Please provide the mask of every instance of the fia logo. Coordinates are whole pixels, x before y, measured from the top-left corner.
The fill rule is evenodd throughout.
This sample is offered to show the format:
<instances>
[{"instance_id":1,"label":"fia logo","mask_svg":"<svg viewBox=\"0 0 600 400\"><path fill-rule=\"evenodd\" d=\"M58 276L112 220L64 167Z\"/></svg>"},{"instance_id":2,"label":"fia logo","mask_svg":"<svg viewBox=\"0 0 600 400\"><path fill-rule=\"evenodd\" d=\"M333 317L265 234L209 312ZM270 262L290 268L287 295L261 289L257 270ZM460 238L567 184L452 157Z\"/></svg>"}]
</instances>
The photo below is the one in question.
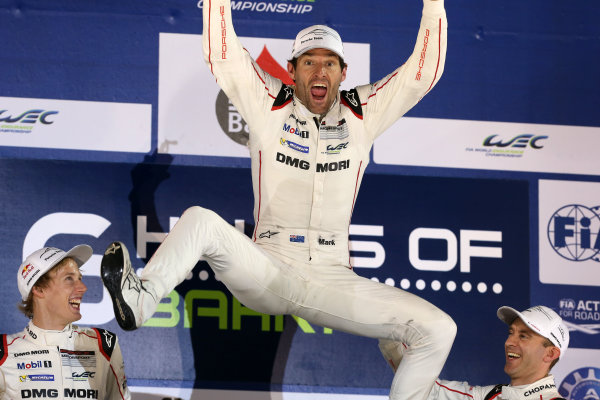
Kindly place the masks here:
<instances>
[{"instance_id":1,"label":"fia logo","mask_svg":"<svg viewBox=\"0 0 600 400\"><path fill-rule=\"evenodd\" d=\"M592 260L600 262L600 258L598 254L600 251L600 216L598 213L600 210L600 206L589 208L585 206L577 204L563 206L553 214L548 224L547 233L549 242L557 254L566 259L572 261L581 261Z\"/></svg>"}]
</instances>

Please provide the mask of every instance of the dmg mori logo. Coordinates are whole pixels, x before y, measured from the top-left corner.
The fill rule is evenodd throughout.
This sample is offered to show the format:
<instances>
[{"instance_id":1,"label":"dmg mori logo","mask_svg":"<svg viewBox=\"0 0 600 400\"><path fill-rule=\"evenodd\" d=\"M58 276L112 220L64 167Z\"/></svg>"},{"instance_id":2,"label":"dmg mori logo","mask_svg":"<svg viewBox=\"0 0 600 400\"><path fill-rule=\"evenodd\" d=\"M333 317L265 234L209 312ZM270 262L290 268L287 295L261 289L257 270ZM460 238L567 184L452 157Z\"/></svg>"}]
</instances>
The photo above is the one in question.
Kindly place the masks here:
<instances>
[{"instance_id":1,"label":"dmg mori logo","mask_svg":"<svg viewBox=\"0 0 600 400\"><path fill-rule=\"evenodd\" d=\"M592 260L600 262L600 258L598 254L600 251L600 206L590 208L577 204L565 206L556 211L552 216L548 224L547 232L549 241L554 250L563 258L573 261L581 261Z\"/></svg>"}]
</instances>

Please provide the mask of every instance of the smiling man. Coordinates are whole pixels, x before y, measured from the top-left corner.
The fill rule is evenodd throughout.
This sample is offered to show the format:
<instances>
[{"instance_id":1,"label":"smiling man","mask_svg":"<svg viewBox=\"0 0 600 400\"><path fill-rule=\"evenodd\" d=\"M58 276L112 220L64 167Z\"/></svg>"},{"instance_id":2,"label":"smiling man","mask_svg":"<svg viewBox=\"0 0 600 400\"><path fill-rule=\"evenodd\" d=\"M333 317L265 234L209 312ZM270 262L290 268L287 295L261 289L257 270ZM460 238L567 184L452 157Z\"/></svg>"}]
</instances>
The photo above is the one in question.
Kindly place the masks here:
<instances>
[{"instance_id":1,"label":"smiling man","mask_svg":"<svg viewBox=\"0 0 600 400\"><path fill-rule=\"evenodd\" d=\"M412 346L393 379L390 396L393 400L421 400L426 398L448 355L456 333L456 324L446 313L417 296L397 288L359 276L353 271L350 258L348 233L355 202L374 140L422 99L439 80L443 71L446 51L447 23L443 0L424 0L421 22L413 52L401 66L375 82L339 91L347 73L343 43L337 31L326 25L310 25L296 35L286 70L294 85L289 85L265 72L246 51L234 32L230 0L203 0L203 42L204 58L217 81L249 126L249 147L253 183L255 228L251 240L211 211L194 206L185 212L138 277L132 268L124 243L115 242L106 250L102 263L102 278L113 300L115 315L123 329L136 329L152 316L160 299L168 295L189 274L201 257L209 263L217 279L225 284L235 297L247 307L266 314L293 314L315 324L392 343L405 342ZM400 61L391 39L387 51ZM389 351L382 346L386 358L393 357L394 347Z\"/></svg>"},{"instance_id":2,"label":"smiling man","mask_svg":"<svg viewBox=\"0 0 600 400\"><path fill-rule=\"evenodd\" d=\"M504 371L510 378L510 385L501 384L494 386L472 386L465 382L438 380L430 394L428 400L529 400L563 400L557 389L554 378L550 373L551 368L564 356L569 344L569 331L559 315L550 308L543 306L535 306L521 312L509 307L505 306L498 309L497 314L500 319L508 325L508 336L504 344L505 352L505 364ZM402 364L401 360L396 360L396 364Z\"/></svg>"},{"instance_id":3,"label":"smiling man","mask_svg":"<svg viewBox=\"0 0 600 400\"><path fill-rule=\"evenodd\" d=\"M87 288L83 282L80 267L92 256L92 248L86 245L79 245L67 252L53 247L45 247L36 251L26 258L19 268L17 278L22 301L18 308L31 320L22 332L10 335L0 334L0 398L16 399L27 398L83 398L106 399L129 399L130 395L126 382L122 357L116 335L103 329L91 328L79 328L71 323L81 319L80 305Z\"/></svg>"}]
</instances>

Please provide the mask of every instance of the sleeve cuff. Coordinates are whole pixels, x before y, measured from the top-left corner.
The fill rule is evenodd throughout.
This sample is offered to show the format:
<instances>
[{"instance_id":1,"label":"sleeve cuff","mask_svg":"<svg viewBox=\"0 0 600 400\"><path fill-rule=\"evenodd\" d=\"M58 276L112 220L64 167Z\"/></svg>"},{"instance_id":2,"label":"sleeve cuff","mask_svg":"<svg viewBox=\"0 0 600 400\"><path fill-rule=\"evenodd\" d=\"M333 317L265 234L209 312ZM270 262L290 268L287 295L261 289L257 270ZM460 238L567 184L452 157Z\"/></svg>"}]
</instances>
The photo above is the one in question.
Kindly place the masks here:
<instances>
[{"instance_id":1,"label":"sleeve cuff","mask_svg":"<svg viewBox=\"0 0 600 400\"><path fill-rule=\"evenodd\" d=\"M423 11L424 14L433 15L437 15L445 13L444 2L444 0L424 0L424 4Z\"/></svg>"}]
</instances>

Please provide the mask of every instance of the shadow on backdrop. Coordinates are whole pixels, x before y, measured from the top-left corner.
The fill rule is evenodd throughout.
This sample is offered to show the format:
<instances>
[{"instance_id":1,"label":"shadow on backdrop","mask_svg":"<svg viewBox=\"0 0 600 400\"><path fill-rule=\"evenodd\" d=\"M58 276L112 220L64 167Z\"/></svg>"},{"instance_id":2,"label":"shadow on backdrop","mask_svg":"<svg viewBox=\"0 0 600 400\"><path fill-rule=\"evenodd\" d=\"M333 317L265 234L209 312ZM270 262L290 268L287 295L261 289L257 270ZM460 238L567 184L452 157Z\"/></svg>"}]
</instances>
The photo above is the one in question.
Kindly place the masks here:
<instances>
[{"instance_id":1,"label":"shadow on backdrop","mask_svg":"<svg viewBox=\"0 0 600 400\"><path fill-rule=\"evenodd\" d=\"M269 391L281 391L291 343L298 326L291 316L269 316L257 313L243 306L233 297L222 283L216 280L212 271L206 262L200 260L193 270L190 277L175 288L179 298L180 321L176 326L168 328L178 330L177 334L164 334L162 330L155 333L170 339L161 340L156 351L172 357L180 354L181 359L179 379L187 381L193 379L193 388L248 390L265 391L256 393L257 398L273 398ZM138 254L145 254L144 263L148 262L158 247L158 243L138 242L138 216L146 216L146 232L169 232L167 212L162 210L160 219L157 210L156 199L159 186L168 193L175 206L183 206L180 212L195 204L180 205L175 198L178 192L192 186L189 190L195 193L199 186L198 182L211 181L207 175L218 173L222 182L240 181L240 170L172 166L173 156L155 153L147 156L131 170L132 188L129 197L131 208L131 220L134 244L146 246L145 253L138 248ZM232 185L220 185L210 187L212 201L202 205L204 195L200 192L196 204L221 212L214 205L237 194L232 192ZM162 395L134 393L134 399L157 399L169 398ZM254 228L252 224L245 223L239 227L247 236L251 236ZM150 355L149 362L158 364L161 360ZM155 327L146 327L145 329L162 329ZM175 350L175 340L179 348ZM201 398L192 394L192 398ZM250 192L248 202L252 199ZM149 364L148 371L153 367Z\"/></svg>"}]
</instances>

